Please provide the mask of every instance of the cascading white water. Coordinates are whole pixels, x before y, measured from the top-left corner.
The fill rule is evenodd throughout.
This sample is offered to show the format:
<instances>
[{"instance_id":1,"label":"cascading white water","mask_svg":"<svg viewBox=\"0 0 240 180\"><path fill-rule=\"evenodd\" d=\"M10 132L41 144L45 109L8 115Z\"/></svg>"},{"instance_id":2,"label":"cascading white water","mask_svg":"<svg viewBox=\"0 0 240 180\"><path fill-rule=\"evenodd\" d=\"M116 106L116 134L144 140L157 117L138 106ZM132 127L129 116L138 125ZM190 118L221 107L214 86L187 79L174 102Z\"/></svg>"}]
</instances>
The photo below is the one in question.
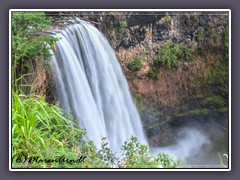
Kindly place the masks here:
<instances>
[{"instance_id":1,"label":"cascading white water","mask_svg":"<svg viewBox=\"0 0 240 180\"><path fill-rule=\"evenodd\" d=\"M52 57L52 68L57 84L57 88L61 107L68 111L70 110L73 114L75 118L79 119L79 126L87 129L87 138L94 141L97 147L100 147L102 137L107 137L111 148L114 151L118 151L125 141L132 136L136 136L140 143L147 144L147 141L145 137L138 112L131 96L127 82L122 70L113 50L104 35L89 23L79 19L77 19L78 23L67 27L63 30L57 32L55 35L61 39L57 43L57 51Z\"/></svg>"}]
</instances>

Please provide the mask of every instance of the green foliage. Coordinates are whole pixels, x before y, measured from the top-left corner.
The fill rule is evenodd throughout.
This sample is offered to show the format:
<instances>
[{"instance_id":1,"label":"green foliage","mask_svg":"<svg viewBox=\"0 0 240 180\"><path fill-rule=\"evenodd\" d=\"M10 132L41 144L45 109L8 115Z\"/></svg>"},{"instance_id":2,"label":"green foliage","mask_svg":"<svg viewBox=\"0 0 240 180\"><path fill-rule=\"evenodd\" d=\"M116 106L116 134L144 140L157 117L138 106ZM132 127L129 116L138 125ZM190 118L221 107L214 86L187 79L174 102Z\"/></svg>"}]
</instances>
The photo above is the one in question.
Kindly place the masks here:
<instances>
[{"instance_id":1,"label":"green foliage","mask_svg":"<svg viewBox=\"0 0 240 180\"><path fill-rule=\"evenodd\" d=\"M121 20L120 22L119 20L119 25L118 32L122 33L126 33L125 32L128 25L126 20Z\"/></svg>"},{"instance_id":2,"label":"green foliage","mask_svg":"<svg viewBox=\"0 0 240 180\"><path fill-rule=\"evenodd\" d=\"M122 164L121 165L126 168L148 168L151 164L152 160L149 149L148 148L146 145L140 145L140 143L138 142L136 137L131 137L129 141L126 141L122 147L123 154L124 160ZM157 164L152 164L154 167L154 165L157 166Z\"/></svg>"},{"instance_id":3,"label":"green foliage","mask_svg":"<svg viewBox=\"0 0 240 180\"><path fill-rule=\"evenodd\" d=\"M202 27L201 30L200 28L197 34L197 40L198 42L202 42L204 37L204 33L203 35L204 31Z\"/></svg>"},{"instance_id":4,"label":"green foliage","mask_svg":"<svg viewBox=\"0 0 240 180\"><path fill-rule=\"evenodd\" d=\"M178 54L179 52L178 57L178 59L182 59L186 61L192 61L194 57L194 50L193 48L189 48L185 46L181 45L177 45L180 47L178 47L179 49Z\"/></svg>"},{"instance_id":5,"label":"green foliage","mask_svg":"<svg viewBox=\"0 0 240 180\"><path fill-rule=\"evenodd\" d=\"M163 168L180 168L181 166L181 159L176 159L176 160L172 157L169 155L165 153L159 153L155 159L156 162L162 165Z\"/></svg>"},{"instance_id":6,"label":"green foliage","mask_svg":"<svg viewBox=\"0 0 240 180\"><path fill-rule=\"evenodd\" d=\"M123 20L119 22L120 26L123 27L127 27L128 25L126 20Z\"/></svg>"},{"instance_id":7,"label":"green foliage","mask_svg":"<svg viewBox=\"0 0 240 180\"><path fill-rule=\"evenodd\" d=\"M27 66L27 59L33 58L42 59L50 55L48 49L50 48L48 45L52 46L57 39L51 36L41 35L39 33L43 29L48 29L51 23L51 19L46 19L44 12L12 12L12 54L12 75L14 80L16 77L16 73L17 69L21 68L21 72L26 64Z\"/></svg>"},{"instance_id":8,"label":"green foliage","mask_svg":"<svg viewBox=\"0 0 240 180\"><path fill-rule=\"evenodd\" d=\"M108 138L104 137L102 139L101 148L98 152L100 159L102 159L105 163L106 167L112 167L114 166L116 162L116 158L114 153L112 151L108 146L108 142L105 140Z\"/></svg>"},{"instance_id":9,"label":"green foliage","mask_svg":"<svg viewBox=\"0 0 240 180\"><path fill-rule=\"evenodd\" d=\"M164 21L166 22L170 21L170 17L168 11L165 16L163 18Z\"/></svg>"},{"instance_id":10,"label":"green foliage","mask_svg":"<svg viewBox=\"0 0 240 180\"><path fill-rule=\"evenodd\" d=\"M151 69L147 72L147 77L151 79L160 79L160 70L156 71L155 71Z\"/></svg>"},{"instance_id":11,"label":"green foliage","mask_svg":"<svg viewBox=\"0 0 240 180\"><path fill-rule=\"evenodd\" d=\"M146 145L142 145L138 142L137 138L132 136L130 140L126 141L122 147L123 157L124 157L123 161L119 161L119 166L123 168L179 168L181 163L180 159L174 159L168 155L164 153L160 153L156 156L154 158Z\"/></svg>"},{"instance_id":12,"label":"green foliage","mask_svg":"<svg viewBox=\"0 0 240 180\"><path fill-rule=\"evenodd\" d=\"M22 93L13 91L12 94L12 156L21 154L25 154L33 156L46 157L52 157L63 154L67 153L67 149L68 149L82 141L82 137L85 133L82 129L74 127L71 115L64 115L63 111L57 106L46 103L43 97L26 95Z\"/></svg>"},{"instance_id":13,"label":"green foliage","mask_svg":"<svg viewBox=\"0 0 240 180\"><path fill-rule=\"evenodd\" d=\"M173 46L172 41L168 40L165 44L159 51L160 52L158 52L160 56L156 61L159 62L163 63L163 65L167 67L169 69L175 67L176 67L180 64L179 63L177 60L177 56L179 49L178 49L174 47Z\"/></svg>"},{"instance_id":14,"label":"green foliage","mask_svg":"<svg viewBox=\"0 0 240 180\"><path fill-rule=\"evenodd\" d=\"M169 69L173 68L174 67L178 67L179 65L179 64L178 60L181 59L188 61L192 60L194 56L194 49L190 48L187 47L179 44L173 44L171 40L168 40L162 48L160 49L158 53L160 57L156 59L156 63L160 62Z\"/></svg>"},{"instance_id":15,"label":"green foliage","mask_svg":"<svg viewBox=\"0 0 240 180\"><path fill-rule=\"evenodd\" d=\"M51 21L46 19L45 17L45 13L43 12L12 12L12 33L13 35L17 35L20 32L27 32L26 37L36 33L40 31L39 30L47 28L51 23Z\"/></svg>"},{"instance_id":16,"label":"green foliage","mask_svg":"<svg viewBox=\"0 0 240 180\"><path fill-rule=\"evenodd\" d=\"M164 25L165 24L167 28L169 28L171 24L171 20L170 22L171 19L168 12L166 14L162 19L164 21Z\"/></svg>"},{"instance_id":17,"label":"green foliage","mask_svg":"<svg viewBox=\"0 0 240 180\"><path fill-rule=\"evenodd\" d=\"M139 59L135 59L135 60L128 62L127 67L131 70L140 70L143 65L142 66L142 61Z\"/></svg>"},{"instance_id":18,"label":"green foliage","mask_svg":"<svg viewBox=\"0 0 240 180\"><path fill-rule=\"evenodd\" d=\"M51 21L50 20L45 18L45 14L42 12L13 12L12 17L12 42L13 56L13 60L18 61L24 58L27 58L39 56L45 56L49 55L48 48L46 47L46 43L53 44L53 43L56 39L54 37L48 36L37 36L37 32L38 33L43 29L48 29L51 23Z\"/></svg>"},{"instance_id":19,"label":"green foliage","mask_svg":"<svg viewBox=\"0 0 240 180\"><path fill-rule=\"evenodd\" d=\"M140 70L143 65L142 62L146 60L147 59L146 57L146 53L147 52L143 51L139 53L134 60L127 63L127 67L131 70L136 70L134 71Z\"/></svg>"},{"instance_id":20,"label":"green foliage","mask_svg":"<svg viewBox=\"0 0 240 180\"><path fill-rule=\"evenodd\" d=\"M225 162L224 164L224 160L226 160L227 162L228 158L228 154L222 154L222 155L219 153L218 153L220 161L220 167L223 168L228 168L228 164L227 166Z\"/></svg>"}]
</instances>

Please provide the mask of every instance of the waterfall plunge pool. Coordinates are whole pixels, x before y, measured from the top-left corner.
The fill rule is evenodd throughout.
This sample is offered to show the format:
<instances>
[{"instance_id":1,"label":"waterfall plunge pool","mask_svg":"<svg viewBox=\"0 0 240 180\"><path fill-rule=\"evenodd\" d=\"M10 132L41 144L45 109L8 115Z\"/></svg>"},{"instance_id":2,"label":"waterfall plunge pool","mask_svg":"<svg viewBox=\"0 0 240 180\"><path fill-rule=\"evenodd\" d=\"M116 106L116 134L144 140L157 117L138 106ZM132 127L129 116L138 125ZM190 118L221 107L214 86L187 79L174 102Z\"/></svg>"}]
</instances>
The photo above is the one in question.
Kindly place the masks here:
<instances>
[{"instance_id":1,"label":"waterfall plunge pool","mask_svg":"<svg viewBox=\"0 0 240 180\"><path fill-rule=\"evenodd\" d=\"M154 155L160 152L164 152L169 154L176 158L181 158L182 160L183 168L222 168L220 159L222 159L222 163L228 167L228 160L224 154L229 154L229 137L228 132L209 118L210 120L206 122L206 121L201 122L197 121L193 121L186 123L184 123L178 127L174 129L176 136L175 141L168 146L156 147L152 147L151 149Z\"/></svg>"}]
</instances>

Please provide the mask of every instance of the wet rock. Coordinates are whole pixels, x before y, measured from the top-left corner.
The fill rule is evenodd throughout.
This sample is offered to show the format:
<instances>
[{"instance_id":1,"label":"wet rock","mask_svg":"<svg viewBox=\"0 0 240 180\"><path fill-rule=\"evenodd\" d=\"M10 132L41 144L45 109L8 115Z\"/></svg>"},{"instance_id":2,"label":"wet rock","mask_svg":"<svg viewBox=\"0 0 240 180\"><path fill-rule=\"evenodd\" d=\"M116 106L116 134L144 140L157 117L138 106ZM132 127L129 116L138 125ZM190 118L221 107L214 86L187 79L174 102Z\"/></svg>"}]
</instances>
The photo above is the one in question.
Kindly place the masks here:
<instances>
[{"instance_id":1,"label":"wet rock","mask_svg":"<svg viewBox=\"0 0 240 180\"><path fill-rule=\"evenodd\" d=\"M173 133L173 129L169 124L165 124L167 125L162 126L161 130L158 133L158 134L149 138L149 144L151 147L155 147L166 146L170 144L174 141L175 137Z\"/></svg>"}]
</instances>

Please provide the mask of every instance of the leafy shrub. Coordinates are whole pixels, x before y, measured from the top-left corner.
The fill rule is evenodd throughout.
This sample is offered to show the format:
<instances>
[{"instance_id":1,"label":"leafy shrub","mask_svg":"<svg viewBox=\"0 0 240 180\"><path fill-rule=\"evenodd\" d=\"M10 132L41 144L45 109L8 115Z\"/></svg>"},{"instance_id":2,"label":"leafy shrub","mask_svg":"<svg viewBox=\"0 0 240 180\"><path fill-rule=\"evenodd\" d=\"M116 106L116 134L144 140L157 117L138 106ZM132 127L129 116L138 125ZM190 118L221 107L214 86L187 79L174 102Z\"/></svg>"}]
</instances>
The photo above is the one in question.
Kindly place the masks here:
<instances>
[{"instance_id":1,"label":"leafy shrub","mask_svg":"<svg viewBox=\"0 0 240 180\"><path fill-rule=\"evenodd\" d=\"M158 153L157 158L156 156L154 160L159 164L162 165L163 168L180 168L181 166L181 159L177 158L179 159L175 159L169 155L165 153Z\"/></svg>"},{"instance_id":2,"label":"leafy shrub","mask_svg":"<svg viewBox=\"0 0 240 180\"><path fill-rule=\"evenodd\" d=\"M193 48L189 48L185 46L180 46L179 48L180 50L178 56L179 59L182 59L188 61L192 61L194 57L194 50Z\"/></svg>"},{"instance_id":3,"label":"leafy shrub","mask_svg":"<svg viewBox=\"0 0 240 180\"><path fill-rule=\"evenodd\" d=\"M131 137L129 141L125 141L124 145L122 147L123 154L124 160L122 164L124 168L147 168L151 165L151 161L152 157L150 156L150 152L147 146L145 145L140 145L140 143L138 142L136 137Z\"/></svg>"},{"instance_id":4,"label":"leafy shrub","mask_svg":"<svg viewBox=\"0 0 240 180\"><path fill-rule=\"evenodd\" d=\"M13 63L12 72L13 80L16 79L16 73L17 69L21 68L21 75L23 69L27 64L26 60L32 58L43 59L50 55L48 50L49 48L48 43L51 47L57 39L51 36L41 35L39 33L43 29L48 29L51 24L51 19L46 19L44 12L12 12L12 25L11 23L12 29L12 65Z\"/></svg>"},{"instance_id":5,"label":"leafy shrub","mask_svg":"<svg viewBox=\"0 0 240 180\"><path fill-rule=\"evenodd\" d=\"M187 47L179 44L173 44L171 40L168 40L162 48L160 49L158 53L160 57L156 59L157 64L159 62L160 62L169 69L173 68L174 67L178 67L179 65L178 59L183 59L189 61L193 59L194 51L194 49L190 48Z\"/></svg>"},{"instance_id":6,"label":"leafy shrub","mask_svg":"<svg viewBox=\"0 0 240 180\"><path fill-rule=\"evenodd\" d=\"M156 71L153 71L151 68L147 73L147 77L151 79L159 79L160 77L160 70Z\"/></svg>"},{"instance_id":7,"label":"leafy shrub","mask_svg":"<svg viewBox=\"0 0 240 180\"><path fill-rule=\"evenodd\" d=\"M127 67L131 70L140 70L143 65L142 66L142 61L139 59L135 59L135 60L128 62Z\"/></svg>"},{"instance_id":8,"label":"leafy shrub","mask_svg":"<svg viewBox=\"0 0 240 180\"><path fill-rule=\"evenodd\" d=\"M168 40L164 46L164 47L161 48L158 53L159 53L160 57L155 61L163 63L163 65L170 69L171 68L176 67L180 64L179 63L177 60L178 57L177 56L179 49L172 47L173 46L172 41Z\"/></svg>"},{"instance_id":9,"label":"leafy shrub","mask_svg":"<svg viewBox=\"0 0 240 180\"><path fill-rule=\"evenodd\" d=\"M119 166L119 167L126 168L179 168L181 163L180 159L174 159L165 153L159 153L158 155L154 157L149 150L149 149L146 145L142 145L138 142L137 138L132 136L127 142L126 140L123 146L122 145L122 150L124 159L122 161L118 162Z\"/></svg>"},{"instance_id":10,"label":"leafy shrub","mask_svg":"<svg viewBox=\"0 0 240 180\"><path fill-rule=\"evenodd\" d=\"M143 51L138 54L137 55L135 59L135 60L128 62L127 67L131 70L137 70L135 71L142 69L140 68L144 65L141 63L147 59L146 57L146 53L147 52Z\"/></svg>"},{"instance_id":11,"label":"leafy shrub","mask_svg":"<svg viewBox=\"0 0 240 180\"><path fill-rule=\"evenodd\" d=\"M126 20L121 20L120 22L119 20L119 25L118 32L122 33L126 33L125 32L128 25Z\"/></svg>"},{"instance_id":12,"label":"leafy shrub","mask_svg":"<svg viewBox=\"0 0 240 180\"><path fill-rule=\"evenodd\" d=\"M98 152L98 156L101 157L99 158L105 162L105 166L108 167L113 167L115 165L116 161L116 157L114 153L112 151L108 146L108 142L105 140L108 138L104 137L102 139L101 148Z\"/></svg>"}]
</instances>

